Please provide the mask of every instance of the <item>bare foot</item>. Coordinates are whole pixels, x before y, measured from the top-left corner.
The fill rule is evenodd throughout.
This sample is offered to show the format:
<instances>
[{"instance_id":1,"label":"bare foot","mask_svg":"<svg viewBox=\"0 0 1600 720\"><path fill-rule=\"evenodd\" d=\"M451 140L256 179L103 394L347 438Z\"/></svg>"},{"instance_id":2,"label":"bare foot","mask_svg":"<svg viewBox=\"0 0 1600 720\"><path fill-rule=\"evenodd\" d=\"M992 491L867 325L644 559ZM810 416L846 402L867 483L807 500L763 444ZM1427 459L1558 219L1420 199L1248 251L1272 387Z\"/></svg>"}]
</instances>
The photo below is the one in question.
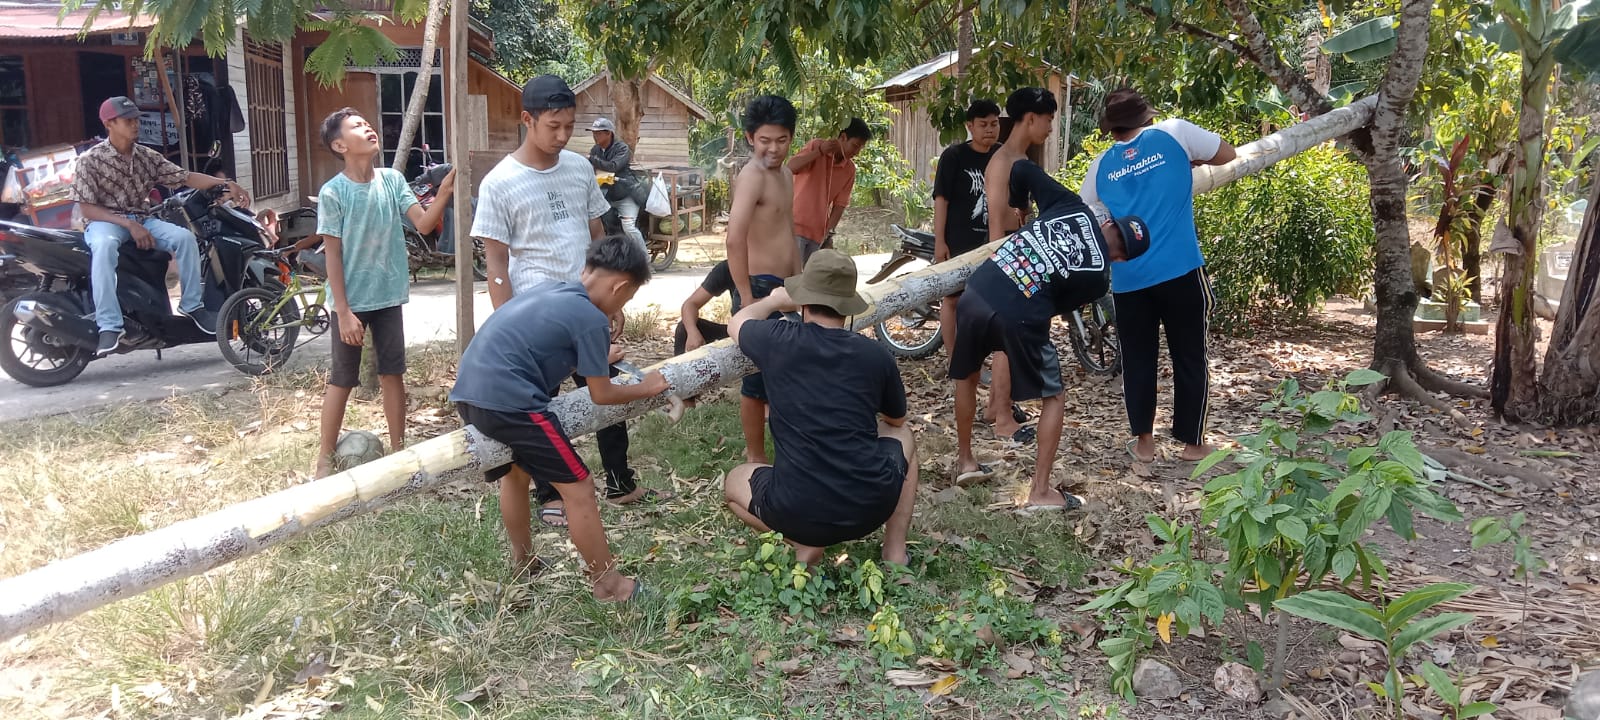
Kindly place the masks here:
<instances>
[{"instance_id":1,"label":"bare foot","mask_svg":"<svg viewBox=\"0 0 1600 720\"><path fill-rule=\"evenodd\" d=\"M1149 436L1143 436L1138 438L1132 443L1130 451L1136 461L1145 464L1154 463L1156 446L1153 437Z\"/></svg>"},{"instance_id":2,"label":"bare foot","mask_svg":"<svg viewBox=\"0 0 1600 720\"><path fill-rule=\"evenodd\" d=\"M909 568L909 555L906 546L901 542L897 548L892 548L886 544L883 548L881 557L884 563Z\"/></svg>"},{"instance_id":3,"label":"bare foot","mask_svg":"<svg viewBox=\"0 0 1600 720\"><path fill-rule=\"evenodd\" d=\"M1197 462L1210 455L1216 448L1210 444L1202 445L1187 444L1179 457L1184 461Z\"/></svg>"},{"instance_id":4,"label":"bare foot","mask_svg":"<svg viewBox=\"0 0 1600 720\"><path fill-rule=\"evenodd\" d=\"M333 470L331 462L327 460L321 460L317 463L313 479L321 479L333 474Z\"/></svg>"},{"instance_id":5,"label":"bare foot","mask_svg":"<svg viewBox=\"0 0 1600 720\"><path fill-rule=\"evenodd\" d=\"M1009 413L1002 413L1000 417L995 420L993 427L993 431L996 437L1003 438L1011 438L1023 427L1012 418Z\"/></svg>"}]
</instances>

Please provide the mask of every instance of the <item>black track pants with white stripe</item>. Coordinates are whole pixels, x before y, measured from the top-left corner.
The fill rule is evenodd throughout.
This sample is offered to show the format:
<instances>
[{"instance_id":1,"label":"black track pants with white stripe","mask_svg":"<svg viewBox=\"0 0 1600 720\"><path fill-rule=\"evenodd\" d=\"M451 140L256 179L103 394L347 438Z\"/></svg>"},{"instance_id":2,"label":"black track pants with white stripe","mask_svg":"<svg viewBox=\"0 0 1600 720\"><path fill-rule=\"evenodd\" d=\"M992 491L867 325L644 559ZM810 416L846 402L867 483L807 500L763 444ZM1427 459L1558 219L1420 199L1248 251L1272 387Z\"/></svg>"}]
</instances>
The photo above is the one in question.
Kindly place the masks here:
<instances>
[{"instance_id":1,"label":"black track pants with white stripe","mask_svg":"<svg viewBox=\"0 0 1600 720\"><path fill-rule=\"evenodd\" d=\"M1174 371L1173 437L1187 444L1204 445L1208 409L1209 381L1207 354L1208 320L1213 301L1209 280L1202 267L1179 277L1141 290L1114 294L1117 327L1122 349L1124 399L1131 435L1153 433L1157 396L1157 375L1160 332L1164 328Z\"/></svg>"}]
</instances>

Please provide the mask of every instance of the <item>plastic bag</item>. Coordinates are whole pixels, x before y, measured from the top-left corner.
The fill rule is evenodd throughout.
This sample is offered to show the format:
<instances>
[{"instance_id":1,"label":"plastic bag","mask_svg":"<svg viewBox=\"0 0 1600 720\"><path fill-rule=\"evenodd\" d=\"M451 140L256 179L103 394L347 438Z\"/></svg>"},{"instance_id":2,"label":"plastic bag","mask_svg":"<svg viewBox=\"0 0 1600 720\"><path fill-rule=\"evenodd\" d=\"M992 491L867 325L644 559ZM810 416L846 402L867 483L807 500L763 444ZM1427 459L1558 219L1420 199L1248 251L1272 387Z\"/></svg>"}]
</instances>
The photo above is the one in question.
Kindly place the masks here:
<instances>
[{"instance_id":1,"label":"plastic bag","mask_svg":"<svg viewBox=\"0 0 1600 720\"><path fill-rule=\"evenodd\" d=\"M644 211L653 216L663 217L671 215L671 206L666 182L663 175L659 173L654 176L651 185L649 195L645 204Z\"/></svg>"}]
</instances>

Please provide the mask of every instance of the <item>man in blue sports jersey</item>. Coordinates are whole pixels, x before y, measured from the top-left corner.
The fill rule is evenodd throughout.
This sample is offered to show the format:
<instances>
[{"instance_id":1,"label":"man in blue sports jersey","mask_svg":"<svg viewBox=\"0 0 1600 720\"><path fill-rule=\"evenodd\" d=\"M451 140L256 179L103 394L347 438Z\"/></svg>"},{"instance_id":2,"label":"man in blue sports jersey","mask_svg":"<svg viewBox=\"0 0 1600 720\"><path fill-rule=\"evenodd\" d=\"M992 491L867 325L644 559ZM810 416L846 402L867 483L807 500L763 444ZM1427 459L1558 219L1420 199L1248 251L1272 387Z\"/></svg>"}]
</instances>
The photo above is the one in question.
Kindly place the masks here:
<instances>
[{"instance_id":1,"label":"man in blue sports jersey","mask_svg":"<svg viewBox=\"0 0 1600 720\"><path fill-rule=\"evenodd\" d=\"M1174 373L1173 437L1184 443L1183 460L1200 460L1212 451L1205 438L1208 405L1207 326L1212 297L1194 221L1192 167L1202 164L1221 165L1236 158L1235 148L1216 134L1178 118L1153 123L1155 112L1138 92L1124 87L1107 95L1100 123L1101 131L1112 135L1116 143L1091 163L1080 192L1082 199L1102 214L1115 217L1135 215L1147 222L1152 240L1149 249L1140 257L1114 266L1111 285L1123 355L1124 400L1133 439L1127 447L1137 462L1150 463L1156 458L1153 431L1160 332L1164 326Z\"/></svg>"}]
</instances>

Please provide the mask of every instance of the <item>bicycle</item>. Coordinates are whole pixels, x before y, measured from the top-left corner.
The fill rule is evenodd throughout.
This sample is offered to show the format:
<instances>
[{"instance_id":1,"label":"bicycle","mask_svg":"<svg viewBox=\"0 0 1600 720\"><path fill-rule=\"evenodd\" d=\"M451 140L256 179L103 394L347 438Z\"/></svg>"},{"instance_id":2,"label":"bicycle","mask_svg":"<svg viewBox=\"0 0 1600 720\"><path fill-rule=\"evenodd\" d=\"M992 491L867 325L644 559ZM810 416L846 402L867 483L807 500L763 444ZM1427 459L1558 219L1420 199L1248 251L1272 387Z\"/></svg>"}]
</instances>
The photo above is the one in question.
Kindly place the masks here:
<instances>
[{"instance_id":1,"label":"bicycle","mask_svg":"<svg viewBox=\"0 0 1600 720\"><path fill-rule=\"evenodd\" d=\"M327 332L331 325L326 283L307 285L302 282L302 275L283 259L281 251L269 251L277 261L281 285L245 288L229 297L220 308L217 340L223 357L242 373L254 376L265 375L286 364L294 350ZM301 329L308 331L309 337L300 340Z\"/></svg>"}]
</instances>

